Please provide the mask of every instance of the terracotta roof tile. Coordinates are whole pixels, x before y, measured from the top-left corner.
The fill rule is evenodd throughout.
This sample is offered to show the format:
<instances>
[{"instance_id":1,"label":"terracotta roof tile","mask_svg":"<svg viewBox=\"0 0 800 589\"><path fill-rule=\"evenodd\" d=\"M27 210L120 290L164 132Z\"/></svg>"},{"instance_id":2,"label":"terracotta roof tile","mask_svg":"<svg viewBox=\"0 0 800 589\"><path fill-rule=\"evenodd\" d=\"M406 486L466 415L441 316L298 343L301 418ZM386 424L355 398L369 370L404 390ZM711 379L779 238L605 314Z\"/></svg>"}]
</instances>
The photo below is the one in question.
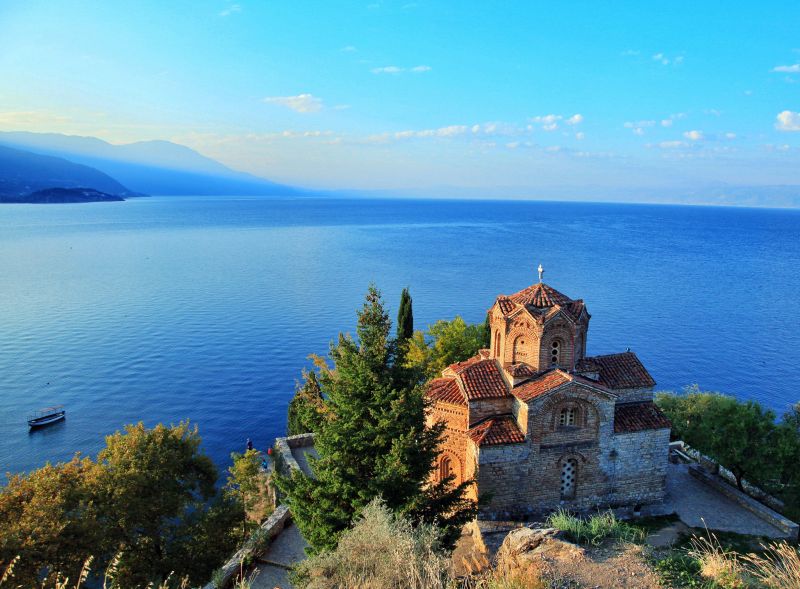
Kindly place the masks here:
<instances>
[{"instance_id":1,"label":"terracotta roof tile","mask_svg":"<svg viewBox=\"0 0 800 589\"><path fill-rule=\"evenodd\" d=\"M499 296L497 301L503 314L508 314L513 310L515 306L513 302L509 298L505 296Z\"/></svg>"},{"instance_id":2,"label":"terracotta roof tile","mask_svg":"<svg viewBox=\"0 0 800 589\"><path fill-rule=\"evenodd\" d=\"M506 383L502 377L495 361L493 360L480 360L461 370L458 374L463 386L463 388L469 400L491 398L497 398L509 396Z\"/></svg>"},{"instance_id":3,"label":"terracotta roof tile","mask_svg":"<svg viewBox=\"0 0 800 589\"><path fill-rule=\"evenodd\" d=\"M447 403L462 405L466 405L467 401L459 387L455 378L439 378L429 381L425 394L428 399L435 401L441 401Z\"/></svg>"},{"instance_id":4,"label":"terracotta roof tile","mask_svg":"<svg viewBox=\"0 0 800 589\"><path fill-rule=\"evenodd\" d=\"M530 365L523 363L519 363L517 364L509 364L505 366L505 370L512 376L516 378L521 378L534 376L536 372Z\"/></svg>"},{"instance_id":5,"label":"terracotta roof tile","mask_svg":"<svg viewBox=\"0 0 800 589\"><path fill-rule=\"evenodd\" d=\"M655 381L642 364L634 352L626 352L622 353L586 358L586 361L592 361L600 367L600 383L611 389L646 388L655 386Z\"/></svg>"},{"instance_id":6,"label":"terracotta roof tile","mask_svg":"<svg viewBox=\"0 0 800 589\"><path fill-rule=\"evenodd\" d=\"M551 287L545 284L540 282L509 296L512 301L519 304L541 308L545 307L560 306L564 306L573 301L570 298Z\"/></svg>"},{"instance_id":7,"label":"terracotta roof tile","mask_svg":"<svg viewBox=\"0 0 800 589\"><path fill-rule=\"evenodd\" d=\"M512 390L513 395L522 401L526 402L547 392L572 380L569 375L559 370L551 370L533 379L516 386Z\"/></svg>"},{"instance_id":8,"label":"terracotta roof tile","mask_svg":"<svg viewBox=\"0 0 800 589\"><path fill-rule=\"evenodd\" d=\"M455 363L448 366L449 370L456 374L459 374L471 366L475 364L484 360L480 354L478 354L464 361Z\"/></svg>"},{"instance_id":9,"label":"terracotta roof tile","mask_svg":"<svg viewBox=\"0 0 800 589\"><path fill-rule=\"evenodd\" d=\"M525 441L525 437L519 429L513 417L509 415L501 415L503 416L491 417L474 426L466 434L479 446L497 445L506 444L521 443Z\"/></svg>"},{"instance_id":10,"label":"terracotta roof tile","mask_svg":"<svg viewBox=\"0 0 800 589\"><path fill-rule=\"evenodd\" d=\"M671 424L669 420L653 402L647 402L643 403L634 403L620 404L615 407L614 428L615 433L631 433L646 430L671 428Z\"/></svg>"}]
</instances>

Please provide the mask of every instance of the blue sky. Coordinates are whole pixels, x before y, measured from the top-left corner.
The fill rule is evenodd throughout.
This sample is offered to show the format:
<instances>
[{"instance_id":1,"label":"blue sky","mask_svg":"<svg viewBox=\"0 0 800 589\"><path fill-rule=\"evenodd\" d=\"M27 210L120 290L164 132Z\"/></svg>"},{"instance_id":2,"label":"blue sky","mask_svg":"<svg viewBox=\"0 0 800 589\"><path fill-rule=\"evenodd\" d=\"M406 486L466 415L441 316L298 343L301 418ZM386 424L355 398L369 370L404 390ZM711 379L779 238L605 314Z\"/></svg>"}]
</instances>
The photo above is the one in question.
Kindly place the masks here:
<instances>
[{"instance_id":1,"label":"blue sky","mask_svg":"<svg viewBox=\"0 0 800 589\"><path fill-rule=\"evenodd\" d=\"M800 2L446 2L442 1L276 2L263 0L119 1L1 0L0 13L0 130L44 131L97 136L116 143L162 138L185 144L232 167L285 182L316 187L440 191L468 189L491 196L626 190L681 190L718 184L745 185L800 184Z\"/></svg>"}]
</instances>

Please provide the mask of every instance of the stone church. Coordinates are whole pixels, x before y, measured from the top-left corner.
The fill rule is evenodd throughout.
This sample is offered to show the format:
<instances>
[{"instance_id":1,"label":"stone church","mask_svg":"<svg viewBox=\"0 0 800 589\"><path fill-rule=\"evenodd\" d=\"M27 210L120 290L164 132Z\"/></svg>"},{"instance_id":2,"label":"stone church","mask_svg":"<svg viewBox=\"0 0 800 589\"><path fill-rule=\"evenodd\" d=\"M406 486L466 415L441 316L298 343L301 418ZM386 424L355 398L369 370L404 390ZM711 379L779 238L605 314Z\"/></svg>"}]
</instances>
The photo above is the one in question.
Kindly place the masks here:
<instances>
[{"instance_id":1,"label":"stone church","mask_svg":"<svg viewBox=\"0 0 800 589\"><path fill-rule=\"evenodd\" d=\"M590 316L582 299L574 300L541 282L540 266L540 282L512 295L499 295L488 313L491 327L491 345L470 359L447 367L440 377L431 381L425 394L432 401L428 423L445 422L446 439L438 466L438 478L454 475L457 482L474 479L473 496L490 499L482 509L484 517L504 518L538 514L560 507L578 510L608 506L638 506L663 500L667 470L670 423L653 402L654 380L633 352L588 357L586 347Z\"/></svg>"}]
</instances>

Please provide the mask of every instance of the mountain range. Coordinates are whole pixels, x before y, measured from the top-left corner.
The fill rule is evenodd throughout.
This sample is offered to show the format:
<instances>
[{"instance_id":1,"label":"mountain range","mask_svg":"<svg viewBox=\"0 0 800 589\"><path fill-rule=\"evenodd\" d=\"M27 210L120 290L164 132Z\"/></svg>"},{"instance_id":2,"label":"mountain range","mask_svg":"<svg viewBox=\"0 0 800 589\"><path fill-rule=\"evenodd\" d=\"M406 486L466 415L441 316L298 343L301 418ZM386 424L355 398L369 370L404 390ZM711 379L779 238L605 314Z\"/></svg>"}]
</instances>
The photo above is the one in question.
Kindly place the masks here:
<instances>
[{"instance_id":1,"label":"mountain range","mask_svg":"<svg viewBox=\"0 0 800 589\"><path fill-rule=\"evenodd\" d=\"M22 194L21 190L32 191L56 186L65 187L89 187L119 196L152 195L296 195L302 193L298 189L232 169L185 146L166 141L147 141L117 145L96 138L46 133L14 132L0 132L0 194Z\"/></svg>"}]
</instances>

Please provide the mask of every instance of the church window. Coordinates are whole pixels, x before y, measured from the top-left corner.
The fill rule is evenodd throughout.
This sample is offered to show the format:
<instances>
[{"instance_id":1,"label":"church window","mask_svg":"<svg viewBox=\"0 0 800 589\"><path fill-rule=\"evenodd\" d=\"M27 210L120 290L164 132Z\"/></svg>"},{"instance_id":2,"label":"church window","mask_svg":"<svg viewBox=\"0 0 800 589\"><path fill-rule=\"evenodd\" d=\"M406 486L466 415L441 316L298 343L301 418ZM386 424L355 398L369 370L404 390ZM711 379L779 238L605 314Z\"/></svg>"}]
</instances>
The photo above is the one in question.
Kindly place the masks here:
<instances>
[{"instance_id":1,"label":"church window","mask_svg":"<svg viewBox=\"0 0 800 589\"><path fill-rule=\"evenodd\" d=\"M553 340L551 347L551 364L556 365L559 363L560 357L560 350L561 346L559 340Z\"/></svg>"},{"instance_id":2,"label":"church window","mask_svg":"<svg viewBox=\"0 0 800 589\"><path fill-rule=\"evenodd\" d=\"M559 418L559 426L576 426L576 409L572 407L560 409Z\"/></svg>"},{"instance_id":3,"label":"church window","mask_svg":"<svg viewBox=\"0 0 800 589\"><path fill-rule=\"evenodd\" d=\"M440 463L440 480L443 480L450 476L450 475L455 474L452 461L450 457L444 456Z\"/></svg>"},{"instance_id":4,"label":"church window","mask_svg":"<svg viewBox=\"0 0 800 589\"><path fill-rule=\"evenodd\" d=\"M495 352L494 356L499 358L500 354L500 334L499 330L495 332Z\"/></svg>"},{"instance_id":5,"label":"church window","mask_svg":"<svg viewBox=\"0 0 800 589\"><path fill-rule=\"evenodd\" d=\"M512 363L517 363L526 360L525 339L521 335L514 340L513 353Z\"/></svg>"},{"instance_id":6,"label":"church window","mask_svg":"<svg viewBox=\"0 0 800 589\"><path fill-rule=\"evenodd\" d=\"M571 499L575 497L575 490L577 474L577 461L574 459L568 459L562 463L561 474L561 499Z\"/></svg>"}]
</instances>

